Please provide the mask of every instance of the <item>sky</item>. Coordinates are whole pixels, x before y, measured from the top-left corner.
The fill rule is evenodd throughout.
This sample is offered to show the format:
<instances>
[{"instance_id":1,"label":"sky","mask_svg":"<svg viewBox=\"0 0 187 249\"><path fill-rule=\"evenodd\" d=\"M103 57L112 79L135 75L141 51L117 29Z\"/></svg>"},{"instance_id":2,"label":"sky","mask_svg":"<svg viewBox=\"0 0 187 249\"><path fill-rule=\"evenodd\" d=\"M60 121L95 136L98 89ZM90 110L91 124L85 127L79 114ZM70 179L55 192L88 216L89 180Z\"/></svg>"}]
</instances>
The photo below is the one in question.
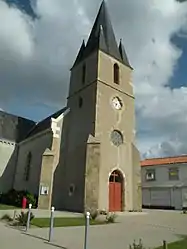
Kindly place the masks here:
<instances>
[{"instance_id":1,"label":"sky","mask_svg":"<svg viewBox=\"0 0 187 249\"><path fill-rule=\"evenodd\" d=\"M186 127L187 119L187 74L186 70L187 50L187 1L180 3L175 0L146 0L142 1L132 0L108 0L107 3L117 40L122 37L128 57L134 69L133 78L136 106L136 139L142 158L172 156L176 155L187 154L187 131ZM10 113L38 121L57 110L65 106L71 68L83 39L87 39L102 0L73 0L69 1L57 0L0 0L0 109Z\"/></svg>"}]
</instances>

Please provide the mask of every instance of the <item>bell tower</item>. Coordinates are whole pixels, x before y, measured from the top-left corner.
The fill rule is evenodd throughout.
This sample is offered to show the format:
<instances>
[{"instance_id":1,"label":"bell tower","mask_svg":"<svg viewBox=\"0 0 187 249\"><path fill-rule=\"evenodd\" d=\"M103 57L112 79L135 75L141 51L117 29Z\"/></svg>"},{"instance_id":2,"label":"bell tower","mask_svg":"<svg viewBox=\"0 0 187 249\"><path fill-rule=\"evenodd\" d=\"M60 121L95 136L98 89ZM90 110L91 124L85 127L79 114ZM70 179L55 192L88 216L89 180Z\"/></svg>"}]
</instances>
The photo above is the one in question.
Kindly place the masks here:
<instances>
[{"instance_id":1,"label":"bell tower","mask_svg":"<svg viewBox=\"0 0 187 249\"><path fill-rule=\"evenodd\" d=\"M100 8L93 27L89 37L87 43L83 42L71 71L69 94L67 102L67 107L71 109L69 113L64 119L64 130L63 141L64 145L61 150L62 166L62 179L61 208L73 211L83 211L90 208L104 209L108 211L141 210L141 187L140 164L139 153L134 144L135 114L133 89L131 77L132 69L127 57L123 44L121 39L118 47L115 37L105 1L103 1Z\"/></svg>"}]
</instances>

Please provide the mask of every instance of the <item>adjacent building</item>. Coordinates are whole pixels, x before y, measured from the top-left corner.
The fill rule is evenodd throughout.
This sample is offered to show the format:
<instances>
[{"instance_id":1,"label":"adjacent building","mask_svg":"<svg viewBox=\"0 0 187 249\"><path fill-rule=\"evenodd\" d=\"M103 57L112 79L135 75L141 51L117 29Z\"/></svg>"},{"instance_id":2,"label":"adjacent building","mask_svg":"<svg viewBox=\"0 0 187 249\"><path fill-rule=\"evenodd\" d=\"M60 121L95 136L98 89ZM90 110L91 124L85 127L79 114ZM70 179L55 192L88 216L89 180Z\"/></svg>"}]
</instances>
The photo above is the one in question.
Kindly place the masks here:
<instances>
[{"instance_id":1,"label":"adjacent building","mask_svg":"<svg viewBox=\"0 0 187 249\"><path fill-rule=\"evenodd\" d=\"M147 159L141 162L142 186L142 203L144 208L153 208L168 209L172 209L181 210L184 205L186 205L187 197L187 155L183 156L171 157L165 158L161 158Z\"/></svg>"},{"instance_id":2,"label":"adjacent building","mask_svg":"<svg viewBox=\"0 0 187 249\"><path fill-rule=\"evenodd\" d=\"M35 126L35 122L30 120L0 111L0 192L6 192L11 188L13 187L14 178L15 174L18 156L18 145L26 136L26 135L29 131L31 129Z\"/></svg>"}]
</instances>

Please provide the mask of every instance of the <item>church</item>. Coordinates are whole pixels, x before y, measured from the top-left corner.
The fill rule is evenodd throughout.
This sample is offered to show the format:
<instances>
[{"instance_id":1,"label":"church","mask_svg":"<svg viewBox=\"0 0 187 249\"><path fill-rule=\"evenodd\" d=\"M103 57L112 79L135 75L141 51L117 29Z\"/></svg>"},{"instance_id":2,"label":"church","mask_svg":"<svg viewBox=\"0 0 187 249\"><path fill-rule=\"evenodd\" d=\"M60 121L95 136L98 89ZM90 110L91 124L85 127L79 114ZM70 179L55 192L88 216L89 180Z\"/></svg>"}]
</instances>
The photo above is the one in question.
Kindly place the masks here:
<instances>
[{"instance_id":1,"label":"church","mask_svg":"<svg viewBox=\"0 0 187 249\"><path fill-rule=\"evenodd\" d=\"M140 158L139 152L135 145L135 99L133 94L132 75L132 68L127 57L122 41L117 44L105 1L103 1L88 39L87 43L83 42L71 70L67 106L38 123L0 111L0 192L6 192L13 188L17 190L26 190L38 196L38 209L48 209L53 205L55 209L82 212L89 209L98 209L112 212L135 211L140 211L142 207Z\"/></svg>"}]
</instances>

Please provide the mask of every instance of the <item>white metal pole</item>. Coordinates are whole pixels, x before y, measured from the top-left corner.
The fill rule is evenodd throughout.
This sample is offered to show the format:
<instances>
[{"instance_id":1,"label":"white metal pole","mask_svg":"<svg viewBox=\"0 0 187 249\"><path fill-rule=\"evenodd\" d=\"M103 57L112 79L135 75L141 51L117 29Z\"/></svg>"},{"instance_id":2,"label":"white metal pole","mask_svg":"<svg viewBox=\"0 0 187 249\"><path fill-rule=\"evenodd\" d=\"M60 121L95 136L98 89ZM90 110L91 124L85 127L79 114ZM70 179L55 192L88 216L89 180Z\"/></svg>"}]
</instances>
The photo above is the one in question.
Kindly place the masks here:
<instances>
[{"instance_id":1,"label":"white metal pole","mask_svg":"<svg viewBox=\"0 0 187 249\"><path fill-rule=\"evenodd\" d=\"M30 218L31 212L32 204L29 204L28 217L27 218L26 231L27 232L30 226Z\"/></svg>"},{"instance_id":2,"label":"white metal pole","mask_svg":"<svg viewBox=\"0 0 187 249\"><path fill-rule=\"evenodd\" d=\"M55 208L53 207L51 207L51 213L50 222L49 237L49 241L50 243L53 237L53 233L54 219L54 212Z\"/></svg>"},{"instance_id":3,"label":"white metal pole","mask_svg":"<svg viewBox=\"0 0 187 249\"><path fill-rule=\"evenodd\" d=\"M85 236L84 245L84 249L87 249L88 235L88 230L90 223L90 213L88 212L86 212L86 216L85 231Z\"/></svg>"}]
</instances>

